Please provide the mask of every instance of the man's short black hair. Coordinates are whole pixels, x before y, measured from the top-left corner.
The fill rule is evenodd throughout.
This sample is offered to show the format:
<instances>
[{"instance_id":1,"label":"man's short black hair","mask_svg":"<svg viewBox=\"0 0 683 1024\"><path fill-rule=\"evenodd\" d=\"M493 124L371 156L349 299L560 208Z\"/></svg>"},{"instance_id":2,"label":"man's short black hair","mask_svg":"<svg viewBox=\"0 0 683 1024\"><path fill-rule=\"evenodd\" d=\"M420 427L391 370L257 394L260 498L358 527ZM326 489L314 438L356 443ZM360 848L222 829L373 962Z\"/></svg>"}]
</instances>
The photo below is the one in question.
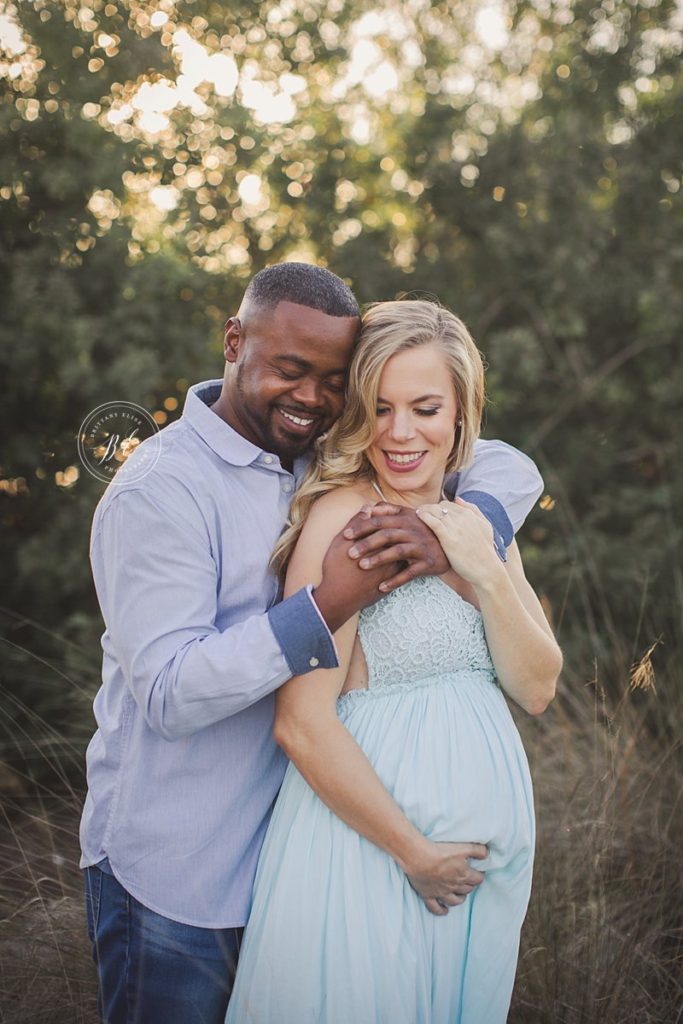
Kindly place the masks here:
<instances>
[{"instance_id":1,"label":"man's short black hair","mask_svg":"<svg viewBox=\"0 0 683 1024\"><path fill-rule=\"evenodd\" d=\"M323 267L297 262L286 262L267 267L253 277L245 292L243 303L262 309L273 309L279 302L287 301L318 310L327 315L341 317L360 317L360 310L351 290L339 277Z\"/></svg>"}]
</instances>

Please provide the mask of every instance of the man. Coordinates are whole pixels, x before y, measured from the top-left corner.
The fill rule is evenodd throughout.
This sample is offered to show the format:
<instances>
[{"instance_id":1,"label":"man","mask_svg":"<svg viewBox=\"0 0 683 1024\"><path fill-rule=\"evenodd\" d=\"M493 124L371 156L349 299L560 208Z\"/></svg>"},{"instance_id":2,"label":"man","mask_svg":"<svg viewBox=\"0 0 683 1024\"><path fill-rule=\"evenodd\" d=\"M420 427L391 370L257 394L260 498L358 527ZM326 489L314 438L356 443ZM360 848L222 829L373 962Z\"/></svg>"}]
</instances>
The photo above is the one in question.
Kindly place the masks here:
<instances>
[{"instance_id":1,"label":"man","mask_svg":"<svg viewBox=\"0 0 683 1024\"><path fill-rule=\"evenodd\" d=\"M267 564L313 440L330 427L343 409L345 377L360 325L358 306L347 286L326 270L301 264L282 264L260 272L249 285L238 314L225 324L225 379L191 388L181 419L163 431L161 457L145 476L134 472L143 444L103 496L94 519L91 548L93 571L106 628L103 638L103 684L94 703L99 727L87 751L89 790L81 830L90 935L100 978L100 1012L109 1024L137 1021L148 1024L222 1023L259 852L272 804L283 776L286 758L272 741L273 691L289 677L337 664L332 633L356 611L378 599L380 582L398 585L412 575L444 571L447 563L433 535L410 510L381 509L376 521L360 514L332 544L320 580L277 604L277 583ZM513 537L507 510L519 524L538 494L539 475L524 456L496 442L483 443L471 470L460 481L464 495L479 502L492 519L499 550ZM482 879L467 863L479 848L465 844L446 844L438 862L416 871L423 889L446 874L466 891ZM376 565L363 569L357 562L368 551Z\"/></svg>"}]
</instances>

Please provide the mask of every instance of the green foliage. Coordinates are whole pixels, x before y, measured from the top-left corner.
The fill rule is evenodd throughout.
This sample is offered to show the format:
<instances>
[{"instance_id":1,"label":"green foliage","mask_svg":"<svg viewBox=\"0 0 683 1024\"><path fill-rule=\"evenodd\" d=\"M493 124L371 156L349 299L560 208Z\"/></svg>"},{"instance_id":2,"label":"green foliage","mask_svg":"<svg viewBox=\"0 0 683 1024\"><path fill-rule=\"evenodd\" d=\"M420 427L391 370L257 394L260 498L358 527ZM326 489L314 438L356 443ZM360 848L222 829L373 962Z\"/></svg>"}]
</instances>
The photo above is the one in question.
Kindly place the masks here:
<instances>
[{"instance_id":1,"label":"green foliage","mask_svg":"<svg viewBox=\"0 0 683 1024\"><path fill-rule=\"evenodd\" d=\"M478 5L415 4L385 15L359 0L226 5L202 0L171 5L38 0L6 9L24 33L24 50L0 60L0 371L3 381L0 517L5 606L15 615L94 646L99 625L87 565L87 526L102 487L82 470L76 482L62 474L77 462L74 440L81 419L99 403L117 398L138 402L163 416L166 398L181 400L188 381L221 374L221 323L235 309L247 278L267 262L296 257L321 260L350 280L362 302L409 292L436 295L468 321L490 364L487 435L505 437L538 459L550 496L533 515L521 541L529 570L559 628L571 679L588 679L596 659L606 680L615 679L660 635L656 664L663 669L681 654L680 459L682 366L679 336L683 313L681 35L671 1L508 3L508 43L489 47L476 36ZM36 653L49 653L40 635L11 617L7 636ZM218 54L235 63L233 84L211 77L208 61ZM174 101L140 101L150 83L170 88ZM198 65L187 62L181 34L206 50ZM375 55L358 71L358 40ZM23 690L22 676L9 664L8 683ZM389 86L382 92L371 76L383 67Z\"/></svg>"}]
</instances>

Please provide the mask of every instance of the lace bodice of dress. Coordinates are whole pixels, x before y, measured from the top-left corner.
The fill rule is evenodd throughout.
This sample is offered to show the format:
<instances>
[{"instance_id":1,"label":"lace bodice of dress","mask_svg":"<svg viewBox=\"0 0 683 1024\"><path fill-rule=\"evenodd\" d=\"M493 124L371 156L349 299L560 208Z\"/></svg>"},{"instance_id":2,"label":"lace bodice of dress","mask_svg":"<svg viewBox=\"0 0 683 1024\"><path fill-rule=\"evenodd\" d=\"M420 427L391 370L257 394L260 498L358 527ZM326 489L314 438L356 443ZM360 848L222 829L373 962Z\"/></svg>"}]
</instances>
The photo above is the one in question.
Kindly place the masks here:
<instances>
[{"instance_id":1,"label":"lace bodice of dress","mask_svg":"<svg viewBox=\"0 0 683 1024\"><path fill-rule=\"evenodd\" d=\"M486 642L481 614L443 581L433 576L416 578L361 612L359 617L358 634L368 667L368 685L370 689L387 684L410 683L433 676L465 670L487 671L493 677L494 671Z\"/></svg>"}]
</instances>

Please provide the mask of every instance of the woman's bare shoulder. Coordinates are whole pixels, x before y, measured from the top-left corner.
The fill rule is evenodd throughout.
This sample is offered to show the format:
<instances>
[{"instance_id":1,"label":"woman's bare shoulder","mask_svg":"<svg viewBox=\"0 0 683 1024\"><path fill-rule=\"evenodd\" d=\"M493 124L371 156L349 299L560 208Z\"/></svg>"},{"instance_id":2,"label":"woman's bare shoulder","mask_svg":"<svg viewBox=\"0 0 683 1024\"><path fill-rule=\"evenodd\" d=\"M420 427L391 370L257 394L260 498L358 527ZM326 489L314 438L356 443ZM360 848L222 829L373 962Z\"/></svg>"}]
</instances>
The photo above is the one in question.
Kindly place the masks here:
<instances>
[{"instance_id":1,"label":"woman's bare shoulder","mask_svg":"<svg viewBox=\"0 0 683 1024\"><path fill-rule=\"evenodd\" d=\"M350 518L365 505L373 503L373 492L368 482L361 482L351 485L337 488L324 494L314 502L309 512L308 519L314 518L319 521L330 518L336 519L345 514Z\"/></svg>"},{"instance_id":2,"label":"woman's bare shoulder","mask_svg":"<svg viewBox=\"0 0 683 1024\"><path fill-rule=\"evenodd\" d=\"M323 495L313 504L308 513L288 566L285 590L286 597L305 583L320 580L322 563L326 552L334 537L341 532L349 521L363 506L371 501L366 489L355 485L348 487L338 488Z\"/></svg>"},{"instance_id":3,"label":"woman's bare shoulder","mask_svg":"<svg viewBox=\"0 0 683 1024\"><path fill-rule=\"evenodd\" d=\"M323 546L323 550L326 550L333 537L338 534L361 508L372 501L370 495L373 493L366 483L360 482L350 486L340 487L326 493L316 500L309 510L295 550L313 545L313 547Z\"/></svg>"}]
</instances>

